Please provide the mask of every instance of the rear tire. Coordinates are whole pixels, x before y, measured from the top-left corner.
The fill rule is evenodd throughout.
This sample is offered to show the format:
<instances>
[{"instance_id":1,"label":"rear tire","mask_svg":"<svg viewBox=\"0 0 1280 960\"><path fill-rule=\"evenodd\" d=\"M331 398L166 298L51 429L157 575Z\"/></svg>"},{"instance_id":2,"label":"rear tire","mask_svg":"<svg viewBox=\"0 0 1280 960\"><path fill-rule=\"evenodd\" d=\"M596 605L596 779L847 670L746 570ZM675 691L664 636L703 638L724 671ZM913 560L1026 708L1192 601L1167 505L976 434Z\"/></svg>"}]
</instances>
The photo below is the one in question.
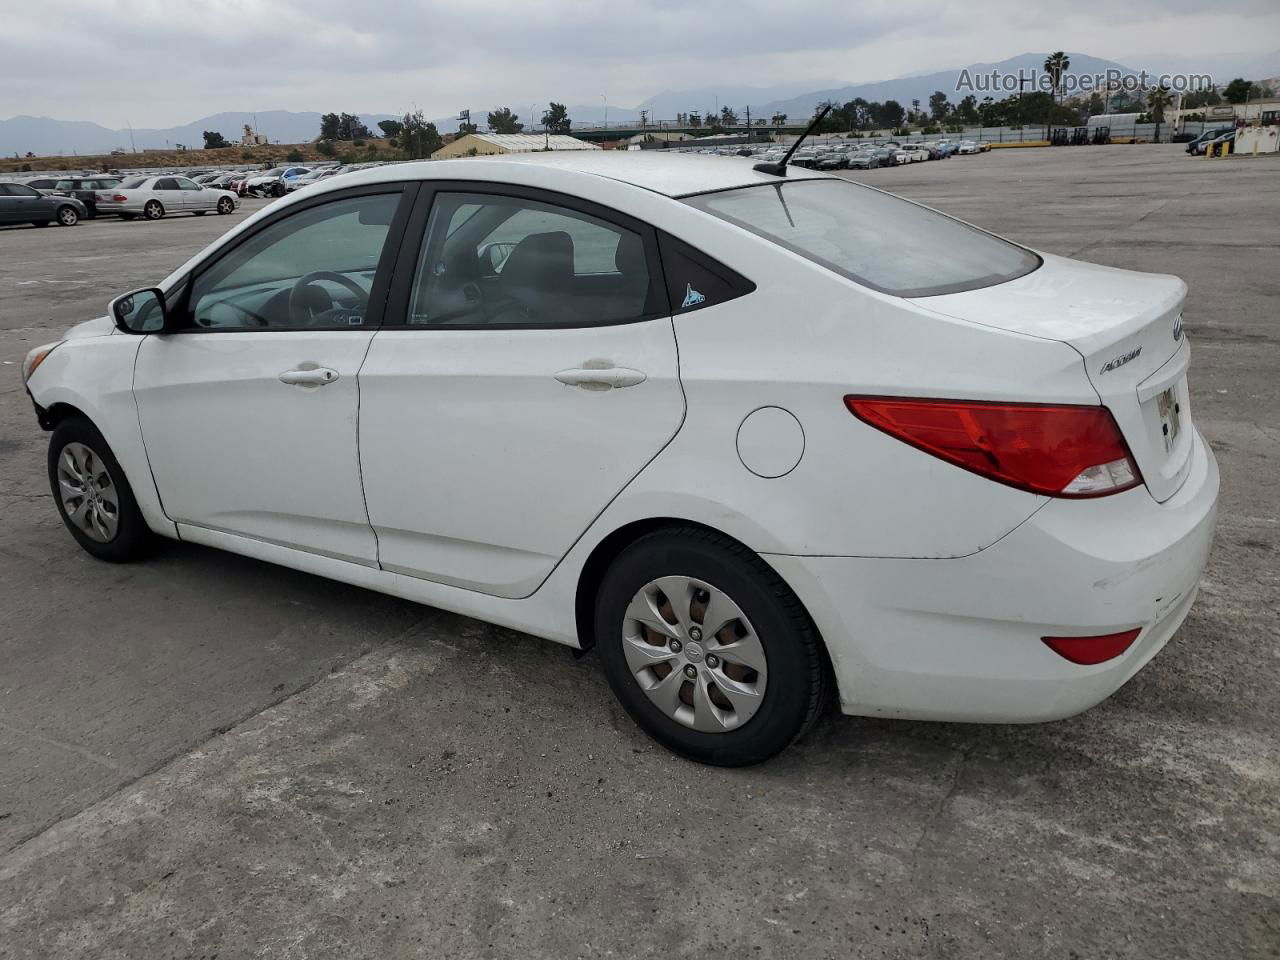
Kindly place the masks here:
<instances>
[{"instance_id":1,"label":"rear tire","mask_svg":"<svg viewBox=\"0 0 1280 960\"><path fill-rule=\"evenodd\" d=\"M48 454L48 474L53 497L64 523L78 544L93 557L112 562L128 562L145 556L154 543L154 535L146 525L124 472L102 435L86 418L75 416L62 421L52 433Z\"/></svg>"},{"instance_id":2,"label":"rear tire","mask_svg":"<svg viewBox=\"0 0 1280 960\"><path fill-rule=\"evenodd\" d=\"M221 215L229 215L234 209L234 203L229 197L223 197L218 201L217 208L217 212Z\"/></svg>"},{"instance_id":3,"label":"rear tire","mask_svg":"<svg viewBox=\"0 0 1280 960\"><path fill-rule=\"evenodd\" d=\"M165 214L165 210L162 204L158 200L147 201L144 207L143 215L149 220L157 220L163 218Z\"/></svg>"},{"instance_id":4,"label":"rear tire","mask_svg":"<svg viewBox=\"0 0 1280 960\"><path fill-rule=\"evenodd\" d=\"M765 561L738 542L703 528L677 528L650 533L627 548L610 566L597 593L594 623L596 646L614 694L638 725L673 752L704 763L725 766L751 765L768 759L804 735L820 715L833 687L820 637L795 594ZM712 627L707 619L724 620L723 626ZM639 616L658 627L642 626Z\"/></svg>"}]
</instances>

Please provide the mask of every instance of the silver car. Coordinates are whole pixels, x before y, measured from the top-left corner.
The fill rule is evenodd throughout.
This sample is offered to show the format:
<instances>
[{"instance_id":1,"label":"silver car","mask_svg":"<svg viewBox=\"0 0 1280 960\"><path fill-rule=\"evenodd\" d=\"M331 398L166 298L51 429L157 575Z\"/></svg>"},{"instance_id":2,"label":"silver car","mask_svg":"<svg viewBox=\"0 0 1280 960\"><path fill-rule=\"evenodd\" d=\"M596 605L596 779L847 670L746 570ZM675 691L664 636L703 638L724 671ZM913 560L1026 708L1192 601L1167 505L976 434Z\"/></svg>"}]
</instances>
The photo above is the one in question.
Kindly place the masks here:
<instances>
[{"instance_id":1,"label":"silver car","mask_svg":"<svg viewBox=\"0 0 1280 960\"><path fill-rule=\"evenodd\" d=\"M137 176L125 180L117 187L97 193L96 207L99 215L115 214L128 221L140 217L156 221L168 214L189 213L200 216L212 210L222 214L230 214L239 206L239 199L235 193L225 190L203 187L187 177L169 175Z\"/></svg>"}]
</instances>

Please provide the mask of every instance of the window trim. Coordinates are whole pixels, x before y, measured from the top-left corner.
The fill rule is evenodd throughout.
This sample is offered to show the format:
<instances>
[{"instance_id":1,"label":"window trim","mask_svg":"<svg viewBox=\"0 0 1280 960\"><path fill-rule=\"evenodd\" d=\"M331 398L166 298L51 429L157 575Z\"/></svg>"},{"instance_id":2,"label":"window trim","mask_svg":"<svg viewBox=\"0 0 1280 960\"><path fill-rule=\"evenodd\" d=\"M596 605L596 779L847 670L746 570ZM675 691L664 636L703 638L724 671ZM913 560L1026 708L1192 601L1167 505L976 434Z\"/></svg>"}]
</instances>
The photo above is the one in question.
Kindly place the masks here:
<instances>
[{"instance_id":1,"label":"window trim","mask_svg":"<svg viewBox=\"0 0 1280 960\"><path fill-rule=\"evenodd\" d=\"M164 331L164 335L208 335L351 331L357 329L375 333L381 326L395 267L406 232L405 228L419 187L418 181L393 181L343 189L307 197L260 221L211 254L180 279L173 288L181 292L172 304L171 321L177 325ZM225 258L258 235L293 216L326 204L362 197L398 193L400 199L390 224L371 290L364 323L358 329L348 325L285 327L224 328L194 326L190 300L196 281Z\"/></svg>"},{"instance_id":2,"label":"window trim","mask_svg":"<svg viewBox=\"0 0 1280 960\"><path fill-rule=\"evenodd\" d=\"M531 331L599 328L668 319L673 315L659 249L656 228L611 208L572 195L544 189L494 181L448 180L424 180L405 229L380 329L423 332L486 331ZM427 225L438 194L485 194L534 201L571 210L611 224L639 235L642 241L649 270L650 295L658 307L656 311L625 319L594 322L577 320L558 323L411 324L386 322L386 317L407 317L420 256L427 239Z\"/></svg>"}]
</instances>

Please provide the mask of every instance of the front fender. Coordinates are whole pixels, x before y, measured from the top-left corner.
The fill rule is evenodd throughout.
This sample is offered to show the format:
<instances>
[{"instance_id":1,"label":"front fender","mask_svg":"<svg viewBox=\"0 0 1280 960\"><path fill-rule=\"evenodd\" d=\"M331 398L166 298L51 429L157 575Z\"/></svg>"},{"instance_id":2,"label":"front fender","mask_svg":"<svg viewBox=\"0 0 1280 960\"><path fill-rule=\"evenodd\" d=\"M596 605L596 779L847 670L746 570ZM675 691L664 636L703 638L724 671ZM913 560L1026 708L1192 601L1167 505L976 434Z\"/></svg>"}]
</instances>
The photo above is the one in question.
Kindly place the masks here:
<instances>
[{"instance_id":1,"label":"front fender","mask_svg":"<svg viewBox=\"0 0 1280 960\"><path fill-rule=\"evenodd\" d=\"M31 377L27 387L35 404L47 412L60 405L72 407L87 417L102 434L123 469L146 523L156 534L177 537L176 527L166 516L152 476L142 437L133 390L134 365L143 337L110 335L69 339L52 352Z\"/></svg>"}]
</instances>

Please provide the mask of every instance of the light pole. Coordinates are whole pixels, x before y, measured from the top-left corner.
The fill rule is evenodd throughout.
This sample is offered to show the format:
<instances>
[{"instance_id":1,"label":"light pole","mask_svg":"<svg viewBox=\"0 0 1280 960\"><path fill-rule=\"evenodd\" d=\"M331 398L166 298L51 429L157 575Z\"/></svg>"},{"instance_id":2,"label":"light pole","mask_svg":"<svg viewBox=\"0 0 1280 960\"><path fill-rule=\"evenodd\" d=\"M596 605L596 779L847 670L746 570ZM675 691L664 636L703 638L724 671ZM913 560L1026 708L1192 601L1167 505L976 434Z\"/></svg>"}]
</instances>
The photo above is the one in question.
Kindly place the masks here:
<instances>
[{"instance_id":1,"label":"light pole","mask_svg":"<svg viewBox=\"0 0 1280 960\"><path fill-rule=\"evenodd\" d=\"M607 96L602 93L602 100L604 105L603 120L603 127L607 130Z\"/></svg>"}]
</instances>

